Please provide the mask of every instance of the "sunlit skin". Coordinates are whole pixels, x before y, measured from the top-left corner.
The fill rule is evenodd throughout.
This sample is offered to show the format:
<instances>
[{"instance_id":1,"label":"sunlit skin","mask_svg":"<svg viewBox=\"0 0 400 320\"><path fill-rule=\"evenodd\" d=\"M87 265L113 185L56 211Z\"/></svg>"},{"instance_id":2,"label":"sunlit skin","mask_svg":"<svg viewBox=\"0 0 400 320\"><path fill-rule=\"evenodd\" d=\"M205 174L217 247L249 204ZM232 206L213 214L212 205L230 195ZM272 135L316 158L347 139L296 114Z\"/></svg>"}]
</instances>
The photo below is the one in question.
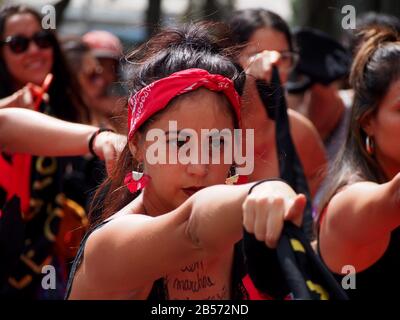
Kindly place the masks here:
<instances>
[{"instance_id":1,"label":"sunlit skin","mask_svg":"<svg viewBox=\"0 0 400 320\"><path fill-rule=\"evenodd\" d=\"M378 106L376 112L365 115L361 120L362 129L374 140L374 155L379 165L388 179L387 183L382 184L366 181L356 183L349 186L334 196L330 201L321 224L320 241L321 255L327 265L333 272L340 273L343 265L350 264L354 266L357 272L363 271L371 266L382 257L388 247L392 231L400 226L399 212L400 204L400 150L398 140L400 133L400 79L391 84L386 94Z\"/></svg>"},{"instance_id":2,"label":"sunlit skin","mask_svg":"<svg viewBox=\"0 0 400 320\"><path fill-rule=\"evenodd\" d=\"M155 280L162 277L169 299L231 299L232 269L234 244L242 238L243 226L250 232L255 233L257 238L275 247L282 229L284 218L300 225L305 203L305 196L295 194L292 189L282 182L266 182L256 186L249 197L249 184L234 186L224 185L231 164L170 164L158 165L150 164L145 155L151 144L136 133L129 148L136 159L144 162L144 172L151 177L151 182L137 198L110 218L111 221L90 235L86 244L84 259L74 278L70 299L147 299ZM201 129L234 129L234 121L225 98L204 88L177 99L165 112L153 118L144 134L152 129L170 130L169 121L176 121L178 129L192 129L201 137ZM190 194L183 190L189 187L209 187ZM174 144L177 136L173 132L167 136L169 144ZM198 145L211 142L203 134L204 141L197 141ZM182 289L190 284L191 288Z\"/></svg>"},{"instance_id":3,"label":"sunlit skin","mask_svg":"<svg viewBox=\"0 0 400 320\"><path fill-rule=\"evenodd\" d=\"M78 74L78 78L80 86L81 86L83 95L89 100L99 98L103 93L105 89L106 85L104 80L101 74L103 70L97 59L93 56L91 52L87 52L82 58L82 66L80 71Z\"/></svg>"},{"instance_id":4,"label":"sunlit skin","mask_svg":"<svg viewBox=\"0 0 400 320\"><path fill-rule=\"evenodd\" d=\"M240 53L239 61L244 69L251 67L249 57L253 56L258 53L263 53L266 57L267 61L256 68L247 76L244 93L242 99L242 110L243 128L255 128L255 169L253 173L249 178L253 181L270 177L275 177L279 174L278 161L278 156L276 151L275 132L275 122L269 119L266 113L262 102L258 94L255 84L255 77L268 81L270 80L272 64L277 65L282 83L286 82L288 73L290 69L287 61L279 60L279 53L290 50L288 41L283 33L269 28L261 28L256 30L250 38L248 44ZM296 111L289 109L288 111L292 137L304 169L305 174L310 187L311 193L314 194L323 179L322 171L326 163L326 158L324 148L321 140L315 128L310 121Z\"/></svg>"},{"instance_id":5,"label":"sunlit skin","mask_svg":"<svg viewBox=\"0 0 400 320\"><path fill-rule=\"evenodd\" d=\"M149 164L146 158L146 151L153 142L145 141L141 135L137 133L130 144L130 149L137 160L144 163L144 172L151 177L150 182L139 197L134 200L130 205L112 217L117 222L130 217L124 217L128 213L141 213L145 211L148 216L160 216L174 210L187 200L191 196L182 189L190 187L205 187L225 183L231 164L160 164ZM153 129L160 129L167 133L169 129L169 121L176 121L178 131L184 129L191 129L195 131L199 139L198 144L210 143L208 137L201 141L201 129L234 129L233 115L230 111L226 98L209 90L200 88L188 95L177 98L173 105L153 121L146 131ZM230 292L230 272L233 256L233 248L228 248L215 257L209 257L201 261L191 261L199 266L198 272L201 277L205 275L213 280L213 286L191 293L176 289L176 282L185 279L196 281L196 273L189 273L179 270L164 276L168 290L170 299L187 299L190 295L192 299L205 299L210 296L216 299L228 299ZM149 283L128 294L123 290L111 294L118 299L146 299L153 284ZM178 148L184 144L177 141L176 133L166 134L167 145L177 144ZM89 294L86 290L90 290L83 285L79 285L78 295L71 294L73 300L81 294ZM79 278L84 278L85 274L77 273L77 282L86 283ZM221 158L223 155L223 148L221 148ZM107 292L101 293L110 296ZM185 243L182 238L181 242Z\"/></svg>"},{"instance_id":6,"label":"sunlit skin","mask_svg":"<svg viewBox=\"0 0 400 320\"><path fill-rule=\"evenodd\" d=\"M400 150L399 146L400 126L400 80L399 80L391 84L387 93L379 106L378 111L374 116L370 117L369 121L363 126L368 135L372 137L375 143L375 155L379 164L383 169L388 179L392 179L400 170Z\"/></svg>"},{"instance_id":7,"label":"sunlit skin","mask_svg":"<svg viewBox=\"0 0 400 320\"><path fill-rule=\"evenodd\" d=\"M37 85L41 85L47 74L51 71L53 63L53 48L40 49L33 41L31 41L28 48L25 52L17 54L13 53L7 45L1 47L3 57L7 66L9 72L15 83L15 90L20 89L29 82ZM9 36L20 35L30 37L34 34L42 30L41 26L34 16L28 13L11 15L6 21L3 39L7 38Z\"/></svg>"},{"instance_id":8,"label":"sunlit skin","mask_svg":"<svg viewBox=\"0 0 400 320\"><path fill-rule=\"evenodd\" d=\"M139 137L141 142L138 146L138 152L136 157L140 162L144 162L144 170L151 178L151 182L146 189L144 195L144 205L148 214L159 214L173 210L181 204L188 198L188 194L182 189L193 187L205 187L217 184L224 184L232 164L228 163L214 164L180 164L178 159L178 164L149 164L148 160L145 155L148 148L154 142L150 141L143 142L143 137ZM206 89L199 89L190 95L179 98L171 108L149 126L148 130L157 128L167 132L169 128L169 121L176 121L178 131L189 128L197 132L198 140L193 142L198 143L199 149L202 144L210 144L210 150L212 146L207 136L201 140L201 130L215 128L220 131L225 128L233 130L233 119L225 98ZM168 154L168 147L174 145L181 146L185 143L177 141L178 134L172 132L166 135L166 149ZM224 149L222 143L220 149L221 156L223 156ZM199 151L199 159L201 154Z\"/></svg>"},{"instance_id":9,"label":"sunlit skin","mask_svg":"<svg viewBox=\"0 0 400 320\"><path fill-rule=\"evenodd\" d=\"M302 95L289 95L291 102L291 107L298 111L311 120L323 140L329 138L332 132L338 125L342 118L345 107L344 103L339 93L339 89L340 83L334 82L328 85L316 83Z\"/></svg>"},{"instance_id":10,"label":"sunlit skin","mask_svg":"<svg viewBox=\"0 0 400 320\"><path fill-rule=\"evenodd\" d=\"M285 36L282 32L277 31L270 28L259 28L251 36L247 45L240 54L242 61L242 66L246 68L248 65L248 58L266 50L269 51L284 52L290 50L289 45ZM286 83L290 67L290 62L285 60L281 62L281 65L278 65L280 76L282 83Z\"/></svg>"}]
</instances>

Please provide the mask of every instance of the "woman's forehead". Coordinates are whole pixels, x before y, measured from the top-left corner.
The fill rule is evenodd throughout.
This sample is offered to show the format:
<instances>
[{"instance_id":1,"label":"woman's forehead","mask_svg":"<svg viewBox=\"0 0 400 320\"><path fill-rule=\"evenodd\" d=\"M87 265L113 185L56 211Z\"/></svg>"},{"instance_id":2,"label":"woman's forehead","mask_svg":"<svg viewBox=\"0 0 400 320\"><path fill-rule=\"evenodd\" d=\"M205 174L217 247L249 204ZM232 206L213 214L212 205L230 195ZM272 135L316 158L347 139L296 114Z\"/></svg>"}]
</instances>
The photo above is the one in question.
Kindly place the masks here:
<instances>
[{"instance_id":1,"label":"woman's forehead","mask_svg":"<svg viewBox=\"0 0 400 320\"><path fill-rule=\"evenodd\" d=\"M278 30L276 30L271 27L264 27L258 29L254 32L249 40L249 49L252 49L256 51L265 50L285 51L289 49L289 44L287 39L284 33Z\"/></svg>"},{"instance_id":2,"label":"woman's forehead","mask_svg":"<svg viewBox=\"0 0 400 320\"><path fill-rule=\"evenodd\" d=\"M400 79L393 81L390 85L387 91L380 104L381 107L385 108L389 108L393 106L398 106L400 103Z\"/></svg>"},{"instance_id":3,"label":"woman's forehead","mask_svg":"<svg viewBox=\"0 0 400 320\"><path fill-rule=\"evenodd\" d=\"M12 35L20 34L21 35L30 36L41 29L41 27L35 16L29 13L17 13L7 18L4 33L4 37Z\"/></svg>"},{"instance_id":4,"label":"woman's forehead","mask_svg":"<svg viewBox=\"0 0 400 320\"><path fill-rule=\"evenodd\" d=\"M231 127L233 122L231 113L229 111L230 107L226 99L222 94L216 93L206 89L199 89L194 92L177 98L174 102L154 123L154 125L167 126L169 121L177 121L178 130L184 128L193 128L226 127Z\"/></svg>"}]
</instances>

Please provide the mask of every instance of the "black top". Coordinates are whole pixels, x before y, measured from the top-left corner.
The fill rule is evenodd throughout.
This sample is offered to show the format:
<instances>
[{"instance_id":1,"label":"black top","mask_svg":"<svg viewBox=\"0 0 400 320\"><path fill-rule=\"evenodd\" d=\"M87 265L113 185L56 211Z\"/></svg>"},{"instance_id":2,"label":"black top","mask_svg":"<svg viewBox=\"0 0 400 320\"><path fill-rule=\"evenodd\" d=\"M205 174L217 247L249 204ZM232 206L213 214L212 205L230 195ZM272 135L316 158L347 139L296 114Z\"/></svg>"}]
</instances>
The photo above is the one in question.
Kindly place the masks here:
<instances>
[{"instance_id":1,"label":"black top","mask_svg":"<svg viewBox=\"0 0 400 320\"><path fill-rule=\"evenodd\" d=\"M249 298L248 294L242 282L242 280L246 273L243 253L242 248L242 241L235 243L234 250L233 269L232 273L231 300L245 300ZM87 240L91 233L103 226L111 220L105 220L87 232L82 240L76 256L72 266L66 290L65 299L69 298L73 282L76 272L80 265L83 259L85 245ZM165 281L162 277L154 282L153 286L147 299L149 301L159 301L168 300L168 290L164 285Z\"/></svg>"},{"instance_id":2,"label":"black top","mask_svg":"<svg viewBox=\"0 0 400 320\"><path fill-rule=\"evenodd\" d=\"M347 289L346 292L351 300L354 299L356 300L387 299L399 298L400 282L400 277L399 273L400 267L400 227L392 231L389 245L381 258L371 266L363 271L356 273L355 289ZM334 273L336 280L341 284L346 274L338 274Z\"/></svg>"}]
</instances>

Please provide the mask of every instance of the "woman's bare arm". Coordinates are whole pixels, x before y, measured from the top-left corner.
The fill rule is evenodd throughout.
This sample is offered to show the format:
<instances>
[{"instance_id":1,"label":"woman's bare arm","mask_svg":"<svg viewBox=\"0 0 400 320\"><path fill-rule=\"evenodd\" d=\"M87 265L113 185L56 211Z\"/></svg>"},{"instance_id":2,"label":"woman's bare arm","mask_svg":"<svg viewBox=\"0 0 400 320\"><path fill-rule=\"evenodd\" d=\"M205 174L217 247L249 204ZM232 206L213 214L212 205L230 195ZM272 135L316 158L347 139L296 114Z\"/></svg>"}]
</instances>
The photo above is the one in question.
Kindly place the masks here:
<instances>
[{"instance_id":1,"label":"woman's bare arm","mask_svg":"<svg viewBox=\"0 0 400 320\"><path fill-rule=\"evenodd\" d=\"M325 148L319 135L312 122L294 110L288 109L288 114L290 122L292 136L298 155L303 166L305 176L306 176L312 197L314 196L324 179L327 163Z\"/></svg>"},{"instance_id":2,"label":"woman's bare arm","mask_svg":"<svg viewBox=\"0 0 400 320\"><path fill-rule=\"evenodd\" d=\"M89 153L88 143L90 138L98 129L97 127L69 122L57 119L31 110L19 108L8 108L0 110L0 147L2 151L24 153L28 153L36 155L55 156L69 156L84 155ZM106 161L108 167L112 167L112 163L117 155L122 149L127 139L123 136L108 132L102 132L96 138L93 145L95 153L102 159Z\"/></svg>"},{"instance_id":3,"label":"woman's bare arm","mask_svg":"<svg viewBox=\"0 0 400 320\"><path fill-rule=\"evenodd\" d=\"M381 257L386 249L390 239L391 232L400 225L400 173L390 181L384 184L378 184L370 182L355 183L334 196L328 206L322 222L319 240L321 254L330 269L335 272L340 273L343 265L353 265L358 272L366 269Z\"/></svg>"},{"instance_id":4,"label":"woman's bare arm","mask_svg":"<svg viewBox=\"0 0 400 320\"><path fill-rule=\"evenodd\" d=\"M117 218L96 231L89 237L85 250L85 257L79 274L75 279L71 299L87 298L109 298L111 293L126 294L151 283L157 279L190 263L215 256L231 246L242 237L243 222L246 228L256 230L260 239L274 243L280 235L280 228L284 219L300 221L301 219L303 197L298 198L291 188L279 181L262 183L254 189L258 191L253 195L248 196L249 189L253 184L237 186L212 186L199 191L173 212L155 218L134 214L130 214ZM273 198L267 196L271 191ZM268 221L271 225L268 230Z\"/></svg>"},{"instance_id":5,"label":"woman's bare arm","mask_svg":"<svg viewBox=\"0 0 400 320\"><path fill-rule=\"evenodd\" d=\"M4 150L10 152L30 153L38 155L59 156L63 155L68 156L80 155L88 153L88 141L90 137L98 128L92 126L77 124L60 120L31 110L19 108L7 108L0 111L0 143Z\"/></svg>"}]
</instances>

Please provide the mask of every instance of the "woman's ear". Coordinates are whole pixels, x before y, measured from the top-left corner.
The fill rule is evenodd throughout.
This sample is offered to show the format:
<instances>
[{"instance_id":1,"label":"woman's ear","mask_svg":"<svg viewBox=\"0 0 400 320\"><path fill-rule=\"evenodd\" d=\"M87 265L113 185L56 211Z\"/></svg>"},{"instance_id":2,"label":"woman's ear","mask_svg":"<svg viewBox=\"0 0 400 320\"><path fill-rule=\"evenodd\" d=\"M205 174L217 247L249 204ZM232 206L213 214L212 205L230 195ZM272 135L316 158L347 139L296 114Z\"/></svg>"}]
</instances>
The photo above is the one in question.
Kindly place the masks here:
<instances>
[{"instance_id":1,"label":"woman's ear","mask_svg":"<svg viewBox=\"0 0 400 320\"><path fill-rule=\"evenodd\" d=\"M140 134L138 133L136 133L131 140L131 141L128 142L128 146L130 151L132 155L137 161L142 162L143 160L143 154L142 149L140 146Z\"/></svg>"},{"instance_id":2,"label":"woman's ear","mask_svg":"<svg viewBox=\"0 0 400 320\"><path fill-rule=\"evenodd\" d=\"M361 127L368 136L374 136L375 130L375 117L374 113L370 112L368 112L362 116L360 120L360 125Z\"/></svg>"}]
</instances>

